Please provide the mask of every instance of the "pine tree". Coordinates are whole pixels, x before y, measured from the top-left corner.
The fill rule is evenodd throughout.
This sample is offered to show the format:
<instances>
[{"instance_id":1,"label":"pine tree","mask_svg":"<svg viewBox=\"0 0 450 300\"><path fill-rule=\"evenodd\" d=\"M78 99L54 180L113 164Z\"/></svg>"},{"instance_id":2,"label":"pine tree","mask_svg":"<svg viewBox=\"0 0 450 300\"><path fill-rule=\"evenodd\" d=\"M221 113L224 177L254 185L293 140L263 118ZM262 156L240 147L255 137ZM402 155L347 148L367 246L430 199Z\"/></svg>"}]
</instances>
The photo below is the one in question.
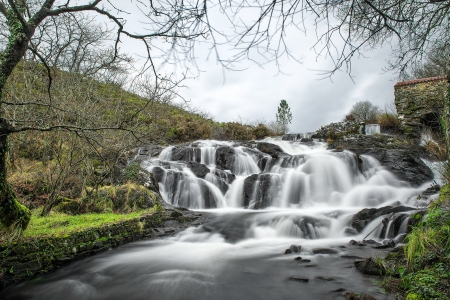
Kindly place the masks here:
<instances>
[{"instance_id":1,"label":"pine tree","mask_svg":"<svg viewBox=\"0 0 450 300\"><path fill-rule=\"evenodd\" d=\"M292 119L292 115L289 107L286 101L287 100L281 100L278 108L278 112L276 115L276 120L279 125L283 128L284 133L288 133L288 124L291 123Z\"/></svg>"}]
</instances>

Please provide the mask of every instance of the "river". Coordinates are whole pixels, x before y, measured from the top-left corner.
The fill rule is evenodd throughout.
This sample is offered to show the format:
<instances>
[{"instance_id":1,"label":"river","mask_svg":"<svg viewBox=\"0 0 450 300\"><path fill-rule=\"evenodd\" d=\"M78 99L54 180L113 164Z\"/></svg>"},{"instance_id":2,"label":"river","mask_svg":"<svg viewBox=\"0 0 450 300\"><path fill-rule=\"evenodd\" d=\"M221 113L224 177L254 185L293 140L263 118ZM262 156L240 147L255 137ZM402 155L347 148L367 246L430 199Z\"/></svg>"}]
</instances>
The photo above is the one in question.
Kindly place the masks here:
<instances>
[{"instance_id":1,"label":"river","mask_svg":"<svg viewBox=\"0 0 450 300\"><path fill-rule=\"evenodd\" d=\"M0 295L2 299L203 299L342 299L345 291L366 293L378 299L387 299L381 288L372 282L378 278L363 275L356 271L353 262L357 257L383 256L383 250L347 244L352 240L372 239L379 242L393 239L397 243L403 240L409 213L398 214L400 226L394 227L393 219L381 227L382 217L378 217L357 233L350 225L353 215L364 208L401 205L412 206L423 205L417 197L430 183L414 188L399 180L369 156L358 157L349 151L326 151L326 144L319 142L297 143L267 138L264 143L282 150L282 154L268 155L251 146L219 141L198 141L186 147L166 147L158 157L150 157L141 162L141 166L155 174L160 184L161 193L165 201L176 206L182 206L209 214L210 221L198 228L189 228L174 236L154 240L135 242L71 264L51 274L8 288ZM174 160L177 155L186 161ZM293 253L284 254L289 247Z\"/></svg>"}]
</instances>

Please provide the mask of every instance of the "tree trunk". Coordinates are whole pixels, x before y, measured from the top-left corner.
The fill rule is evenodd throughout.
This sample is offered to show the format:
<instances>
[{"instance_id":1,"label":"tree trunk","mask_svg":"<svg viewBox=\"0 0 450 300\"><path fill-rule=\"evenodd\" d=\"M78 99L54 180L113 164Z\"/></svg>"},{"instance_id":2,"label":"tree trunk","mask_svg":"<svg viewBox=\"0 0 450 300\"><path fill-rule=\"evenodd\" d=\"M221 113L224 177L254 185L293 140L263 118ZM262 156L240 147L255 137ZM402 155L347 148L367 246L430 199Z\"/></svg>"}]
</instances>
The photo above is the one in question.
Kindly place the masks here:
<instances>
[{"instance_id":1,"label":"tree trunk","mask_svg":"<svg viewBox=\"0 0 450 300\"><path fill-rule=\"evenodd\" d=\"M31 215L30 210L20 203L19 203L11 186L7 181L6 157L8 149L8 136L10 132L9 125L5 119L1 118L0 121L0 221L5 227L12 228L18 228L25 230L29 223Z\"/></svg>"}]
</instances>

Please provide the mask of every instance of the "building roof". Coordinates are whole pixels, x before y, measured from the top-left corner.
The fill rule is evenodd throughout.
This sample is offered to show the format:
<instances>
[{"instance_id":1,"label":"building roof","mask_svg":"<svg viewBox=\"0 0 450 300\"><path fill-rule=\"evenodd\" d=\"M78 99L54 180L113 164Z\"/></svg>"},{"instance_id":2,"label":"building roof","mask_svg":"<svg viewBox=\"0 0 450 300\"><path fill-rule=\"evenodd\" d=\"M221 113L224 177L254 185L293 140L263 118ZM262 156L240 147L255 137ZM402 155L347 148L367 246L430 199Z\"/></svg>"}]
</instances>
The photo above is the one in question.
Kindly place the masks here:
<instances>
[{"instance_id":1,"label":"building roof","mask_svg":"<svg viewBox=\"0 0 450 300\"><path fill-rule=\"evenodd\" d=\"M394 87L404 86L417 84L418 83L422 83L434 81L446 80L447 78L447 76L440 76L436 77L433 77L417 79L398 82L397 83Z\"/></svg>"}]
</instances>

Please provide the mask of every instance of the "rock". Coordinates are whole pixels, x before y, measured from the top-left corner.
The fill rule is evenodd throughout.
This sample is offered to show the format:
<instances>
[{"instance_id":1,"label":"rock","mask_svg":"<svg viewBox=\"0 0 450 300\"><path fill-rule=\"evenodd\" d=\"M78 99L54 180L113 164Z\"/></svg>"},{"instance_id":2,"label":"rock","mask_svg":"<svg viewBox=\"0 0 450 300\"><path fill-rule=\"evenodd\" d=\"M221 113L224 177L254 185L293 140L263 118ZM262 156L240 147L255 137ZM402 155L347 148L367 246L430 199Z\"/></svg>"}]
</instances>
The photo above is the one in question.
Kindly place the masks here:
<instances>
[{"instance_id":1,"label":"rock","mask_svg":"<svg viewBox=\"0 0 450 300\"><path fill-rule=\"evenodd\" d=\"M263 142L258 142L257 145L257 149L264 153L266 153L270 155L274 158L276 158L281 155L282 156L286 154L281 148L280 146L274 144Z\"/></svg>"},{"instance_id":2,"label":"rock","mask_svg":"<svg viewBox=\"0 0 450 300\"><path fill-rule=\"evenodd\" d=\"M284 253L285 254L292 254L292 250L290 249L286 249Z\"/></svg>"},{"instance_id":3,"label":"rock","mask_svg":"<svg viewBox=\"0 0 450 300\"><path fill-rule=\"evenodd\" d=\"M302 260L302 257L298 256L299 257L294 258L294 260Z\"/></svg>"},{"instance_id":4,"label":"rock","mask_svg":"<svg viewBox=\"0 0 450 300\"><path fill-rule=\"evenodd\" d=\"M395 248L396 244L394 240L385 240L381 243L383 244L377 244L379 245L372 246L372 248L379 249Z\"/></svg>"},{"instance_id":5,"label":"rock","mask_svg":"<svg viewBox=\"0 0 450 300\"><path fill-rule=\"evenodd\" d=\"M294 259L297 261L303 263L308 263L312 261L308 259L303 259L300 257Z\"/></svg>"},{"instance_id":6,"label":"rock","mask_svg":"<svg viewBox=\"0 0 450 300\"><path fill-rule=\"evenodd\" d=\"M201 149L199 148L190 147L184 146L180 146L182 147L174 147L172 150L172 160L175 161L187 161L196 162L200 163L201 157Z\"/></svg>"},{"instance_id":7,"label":"rock","mask_svg":"<svg viewBox=\"0 0 450 300\"><path fill-rule=\"evenodd\" d=\"M339 252L339 251L333 249L327 248L316 248L311 251L315 254L335 254Z\"/></svg>"},{"instance_id":8,"label":"rock","mask_svg":"<svg viewBox=\"0 0 450 300\"><path fill-rule=\"evenodd\" d=\"M304 138L300 139L300 142L303 143L312 143L313 141L313 139L311 138Z\"/></svg>"},{"instance_id":9,"label":"rock","mask_svg":"<svg viewBox=\"0 0 450 300\"><path fill-rule=\"evenodd\" d=\"M301 249L301 246L292 245L291 244L290 249L292 252L293 253L299 253Z\"/></svg>"},{"instance_id":10,"label":"rock","mask_svg":"<svg viewBox=\"0 0 450 300\"><path fill-rule=\"evenodd\" d=\"M352 255L341 255L341 258L352 259L363 259L363 258L358 256Z\"/></svg>"},{"instance_id":11,"label":"rock","mask_svg":"<svg viewBox=\"0 0 450 300\"><path fill-rule=\"evenodd\" d=\"M352 240L347 244L352 245L358 245L358 242L354 240Z\"/></svg>"},{"instance_id":12,"label":"rock","mask_svg":"<svg viewBox=\"0 0 450 300\"><path fill-rule=\"evenodd\" d=\"M356 229L348 227L346 227L344 231L344 234L348 236L350 236L357 235L358 233L358 231Z\"/></svg>"},{"instance_id":13,"label":"rock","mask_svg":"<svg viewBox=\"0 0 450 300\"><path fill-rule=\"evenodd\" d=\"M244 195L244 206L247 207L252 203L249 202L253 199L255 202L253 208L256 209L262 209L268 207L272 204L272 198L270 193L271 183L271 174L254 174L247 177L244 182L244 187L243 191Z\"/></svg>"},{"instance_id":14,"label":"rock","mask_svg":"<svg viewBox=\"0 0 450 300\"><path fill-rule=\"evenodd\" d=\"M337 139L330 145L328 149L346 149L358 155L368 155L375 158L388 170L396 175L398 179L402 180L413 186L418 186L433 179L433 172L422 162L421 157L427 157L428 153L422 146L411 144L410 140L402 139L386 135L373 135L369 136L352 134L341 137Z\"/></svg>"},{"instance_id":15,"label":"rock","mask_svg":"<svg viewBox=\"0 0 450 300\"><path fill-rule=\"evenodd\" d=\"M187 167L198 177L203 179L207 176L206 175L210 173L210 169L205 165L200 163L194 162L186 162Z\"/></svg>"},{"instance_id":16,"label":"rock","mask_svg":"<svg viewBox=\"0 0 450 300\"><path fill-rule=\"evenodd\" d=\"M331 277L319 276L318 276L315 278L323 281L334 281L335 279Z\"/></svg>"},{"instance_id":17,"label":"rock","mask_svg":"<svg viewBox=\"0 0 450 300\"><path fill-rule=\"evenodd\" d=\"M379 208L367 208L360 211L354 215L351 222L351 226L355 229L360 233L365 227L369 223L373 220L383 215L393 214L415 210L415 208L403 206L399 206L395 207L391 206L386 206Z\"/></svg>"},{"instance_id":18,"label":"rock","mask_svg":"<svg viewBox=\"0 0 450 300\"><path fill-rule=\"evenodd\" d=\"M351 300L376 300L375 298L369 295L360 293L348 292L346 292L343 294L346 299Z\"/></svg>"},{"instance_id":19,"label":"rock","mask_svg":"<svg viewBox=\"0 0 450 300\"><path fill-rule=\"evenodd\" d=\"M231 147L225 146L221 146L216 149L216 166L222 169L234 171L233 169L235 152L233 148Z\"/></svg>"},{"instance_id":20,"label":"rock","mask_svg":"<svg viewBox=\"0 0 450 300\"><path fill-rule=\"evenodd\" d=\"M355 264L357 270L364 274L373 275L384 275L386 271L383 265L377 262L374 258L369 258L365 260L357 260L353 263Z\"/></svg>"},{"instance_id":21,"label":"rock","mask_svg":"<svg viewBox=\"0 0 450 300\"><path fill-rule=\"evenodd\" d=\"M305 277L293 276L289 278L289 280L294 281L305 282L309 282L309 279Z\"/></svg>"},{"instance_id":22,"label":"rock","mask_svg":"<svg viewBox=\"0 0 450 300\"><path fill-rule=\"evenodd\" d=\"M301 135L299 134L285 134L284 136L283 134L282 140L289 141L295 141L301 138Z\"/></svg>"},{"instance_id":23,"label":"rock","mask_svg":"<svg viewBox=\"0 0 450 300\"><path fill-rule=\"evenodd\" d=\"M335 123L331 123L327 125L323 126L312 135L311 138L321 138L323 139L332 138L337 135L341 134L350 133L356 133L359 131L360 125L356 122L339 122Z\"/></svg>"}]
</instances>

